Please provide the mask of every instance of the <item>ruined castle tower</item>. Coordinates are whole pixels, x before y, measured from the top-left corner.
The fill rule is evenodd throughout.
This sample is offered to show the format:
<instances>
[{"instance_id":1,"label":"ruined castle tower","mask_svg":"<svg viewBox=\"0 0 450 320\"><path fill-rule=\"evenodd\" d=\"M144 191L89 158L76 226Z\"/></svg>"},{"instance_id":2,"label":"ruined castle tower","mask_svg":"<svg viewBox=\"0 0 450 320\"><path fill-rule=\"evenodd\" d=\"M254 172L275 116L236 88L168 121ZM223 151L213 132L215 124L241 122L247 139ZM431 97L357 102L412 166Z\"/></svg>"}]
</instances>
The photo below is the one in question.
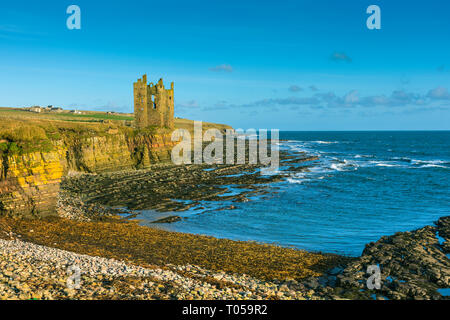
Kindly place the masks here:
<instances>
[{"instance_id":1,"label":"ruined castle tower","mask_svg":"<svg viewBox=\"0 0 450 320\"><path fill-rule=\"evenodd\" d=\"M134 107L135 123L137 127L142 128L150 126L166 127L172 129L174 128L174 84L172 81L170 89L165 89L161 78L155 86L152 82L147 86L147 77L144 73L143 77L133 84L134 86Z\"/></svg>"}]
</instances>

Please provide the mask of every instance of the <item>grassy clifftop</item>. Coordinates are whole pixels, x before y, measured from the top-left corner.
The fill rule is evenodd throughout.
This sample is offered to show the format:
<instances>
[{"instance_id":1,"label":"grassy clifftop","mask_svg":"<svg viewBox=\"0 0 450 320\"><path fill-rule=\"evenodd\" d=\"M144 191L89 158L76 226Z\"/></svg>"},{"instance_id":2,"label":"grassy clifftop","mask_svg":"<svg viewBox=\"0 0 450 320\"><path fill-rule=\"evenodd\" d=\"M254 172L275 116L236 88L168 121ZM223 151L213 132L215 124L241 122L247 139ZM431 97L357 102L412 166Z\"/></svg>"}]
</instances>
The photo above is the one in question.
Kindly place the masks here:
<instances>
[{"instance_id":1,"label":"grassy clifftop","mask_svg":"<svg viewBox=\"0 0 450 320\"><path fill-rule=\"evenodd\" d=\"M23 109L7 108L0 108L0 153L16 154L20 154L32 152L48 152L53 150L55 141L70 140L74 137L78 138L89 137L104 136L112 134L122 133L131 136L144 134L169 133L168 129L152 128L147 128L143 130L134 129L131 125L134 118L132 114L108 114L104 112L85 111L83 114L63 113L34 113ZM181 128L193 131L193 121L185 119L175 119L175 128ZM210 123L203 123L203 129L216 128L220 130L224 130L231 127L226 125Z\"/></svg>"}]
</instances>

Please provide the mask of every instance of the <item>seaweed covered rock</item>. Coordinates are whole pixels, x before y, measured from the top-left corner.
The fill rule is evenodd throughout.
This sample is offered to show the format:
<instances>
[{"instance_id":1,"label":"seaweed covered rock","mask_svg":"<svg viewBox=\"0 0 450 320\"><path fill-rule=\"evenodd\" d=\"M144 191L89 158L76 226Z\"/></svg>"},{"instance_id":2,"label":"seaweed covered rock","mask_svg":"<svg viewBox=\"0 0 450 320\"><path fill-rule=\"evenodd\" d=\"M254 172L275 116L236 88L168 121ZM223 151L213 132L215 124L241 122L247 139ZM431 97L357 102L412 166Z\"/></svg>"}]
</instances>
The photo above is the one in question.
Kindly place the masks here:
<instances>
[{"instance_id":1,"label":"seaweed covered rock","mask_svg":"<svg viewBox=\"0 0 450 320\"><path fill-rule=\"evenodd\" d=\"M375 295L392 299L439 299L443 298L437 290L450 287L450 260L446 254L448 249L450 217L443 217L438 221L436 226L428 226L409 232L399 232L391 236L385 236L376 242L367 244L360 258L349 264L337 277L337 286L349 288L355 288L369 296ZM380 271L381 289L368 289L367 281L371 275L367 272L369 266L377 266ZM438 235L443 238L444 242L439 241Z\"/></svg>"}]
</instances>

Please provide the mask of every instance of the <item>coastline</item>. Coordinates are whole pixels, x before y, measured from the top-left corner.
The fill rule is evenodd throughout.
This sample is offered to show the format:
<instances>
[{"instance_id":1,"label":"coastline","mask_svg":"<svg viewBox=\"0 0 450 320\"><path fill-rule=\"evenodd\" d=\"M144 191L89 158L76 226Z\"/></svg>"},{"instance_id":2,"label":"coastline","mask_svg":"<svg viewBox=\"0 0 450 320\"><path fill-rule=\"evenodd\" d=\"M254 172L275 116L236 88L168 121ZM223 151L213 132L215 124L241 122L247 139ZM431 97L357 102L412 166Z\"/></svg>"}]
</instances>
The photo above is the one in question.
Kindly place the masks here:
<instances>
[{"instance_id":1,"label":"coastline","mask_svg":"<svg viewBox=\"0 0 450 320\"><path fill-rule=\"evenodd\" d=\"M400 232L368 244L360 258L350 258L329 254L315 253L251 242L235 241L204 236L164 231L118 220L105 222L82 222L59 218L36 220L0 218L0 236L2 243L0 292L2 299L33 298L32 292L42 292L35 299L295 299L449 299L438 293L437 289L450 287L450 265L447 257L450 252L450 217L443 217L433 226L428 226L409 232ZM76 262L84 269L81 290L67 290L67 267ZM380 290L369 290L366 286L366 267L372 264L382 265L382 286ZM50 288L46 291L32 290L34 282L29 278L37 280L37 287Z\"/></svg>"},{"instance_id":2,"label":"coastline","mask_svg":"<svg viewBox=\"0 0 450 320\"><path fill-rule=\"evenodd\" d=\"M38 220L21 220L9 218L0 218L0 238L12 245L20 247L12 251L27 257L29 250L22 247L42 246L40 252L50 252L44 259L50 260L55 272L59 277L59 288L50 290L52 297L65 299L78 296L76 291L66 293L64 280L69 276L64 272L68 266L67 260L54 259L51 253L57 249L72 257L70 261L80 261L79 254L89 256L88 260L95 260L94 256L109 259L106 265L115 261L144 268L161 274L166 295L159 294L152 289L140 295L131 294L119 297L131 299L142 298L174 299L307 299L305 292L282 287L286 282L296 285L296 279L319 276L332 267L347 262L348 258L335 255L313 253L251 242L235 241L204 236L164 231L135 224L117 221L107 222L81 222L58 218ZM124 278L112 273L102 274L104 281L96 281L87 277L87 290L93 294L79 297L113 299L118 297L113 295L97 296L94 289L90 291L90 283L97 283L97 287L111 288L105 283L119 276L119 282L129 281L136 275L132 272ZM183 277L181 288L170 289L175 285L170 281ZM30 268L33 264L24 264L19 268L9 268L18 270ZM19 292L8 298L18 298L23 289L16 286ZM197 280L204 284L189 283L190 279ZM2 268L3 279L8 268ZM97 274L88 267L88 274ZM3 251L1 256L9 257ZM17 259L6 260L12 263ZM29 286L29 281L22 279ZM2 246L2 251L8 246Z\"/></svg>"},{"instance_id":3,"label":"coastline","mask_svg":"<svg viewBox=\"0 0 450 320\"><path fill-rule=\"evenodd\" d=\"M377 242L367 244L361 256L349 257L335 254L307 251L251 241L236 241L195 234L170 231L138 225L136 218L144 209L180 215L163 217L166 221L150 220L149 223L173 222L188 218L182 212L191 209L199 213L209 210L231 210L255 198L263 199L273 193L267 186L285 179L287 175L308 173L320 157L300 149L294 152L280 151L280 160L286 171L264 177L259 174L260 166L247 163L240 165L189 165L177 166L155 158L155 162L134 168L120 167L115 170L67 170L82 167L66 167L57 180L58 187L53 215L48 217L36 215L33 220L23 216L0 216L0 299L284 299L381 299L448 299L440 290L450 288L449 241L449 217L442 217L436 225L382 237ZM376 265L381 268L382 287L378 290L367 289L367 267ZM68 289L66 281L72 275L66 270L73 265L80 266L82 285L79 290ZM39 164L30 177L42 176L54 170L44 162ZM220 203L225 200L228 204L211 209L204 206L205 202ZM30 164L24 161L20 174L28 178ZM101 152L106 164L111 162L107 153ZM124 154L119 152L112 160L120 161ZM86 161L77 158L78 164L86 165ZM40 187L34 177L30 183ZM38 199L42 193L37 192L34 196ZM88 158L96 163L96 156ZM332 165L345 166L345 162Z\"/></svg>"}]
</instances>

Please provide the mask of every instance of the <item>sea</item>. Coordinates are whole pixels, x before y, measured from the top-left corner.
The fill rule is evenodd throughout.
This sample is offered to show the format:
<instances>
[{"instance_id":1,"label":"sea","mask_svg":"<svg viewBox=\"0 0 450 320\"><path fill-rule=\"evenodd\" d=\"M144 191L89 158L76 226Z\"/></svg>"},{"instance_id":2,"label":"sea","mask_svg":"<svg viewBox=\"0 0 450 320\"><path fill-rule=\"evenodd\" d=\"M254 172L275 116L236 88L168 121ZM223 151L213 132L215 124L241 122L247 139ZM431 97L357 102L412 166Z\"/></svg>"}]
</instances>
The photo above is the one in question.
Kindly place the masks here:
<instances>
[{"instance_id":1,"label":"sea","mask_svg":"<svg viewBox=\"0 0 450 320\"><path fill-rule=\"evenodd\" d=\"M322 132L281 131L279 148L295 155L317 155L319 159L306 163L311 166L307 172L287 172L283 181L270 184L267 189L268 195L252 197L250 202L238 203L223 201L203 203L205 210L191 210L175 213L187 219L171 224L159 224L158 228L217 237L266 243L318 252L336 253L351 256L359 256L368 242L377 241L380 237L402 231L409 231L431 224L439 218L450 214L450 131L376 131ZM148 217L154 219L154 212L142 212L141 219ZM280 172L288 167L281 163ZM235 209L222 209L234 205Z\"/></svg>"}]
</instances>

